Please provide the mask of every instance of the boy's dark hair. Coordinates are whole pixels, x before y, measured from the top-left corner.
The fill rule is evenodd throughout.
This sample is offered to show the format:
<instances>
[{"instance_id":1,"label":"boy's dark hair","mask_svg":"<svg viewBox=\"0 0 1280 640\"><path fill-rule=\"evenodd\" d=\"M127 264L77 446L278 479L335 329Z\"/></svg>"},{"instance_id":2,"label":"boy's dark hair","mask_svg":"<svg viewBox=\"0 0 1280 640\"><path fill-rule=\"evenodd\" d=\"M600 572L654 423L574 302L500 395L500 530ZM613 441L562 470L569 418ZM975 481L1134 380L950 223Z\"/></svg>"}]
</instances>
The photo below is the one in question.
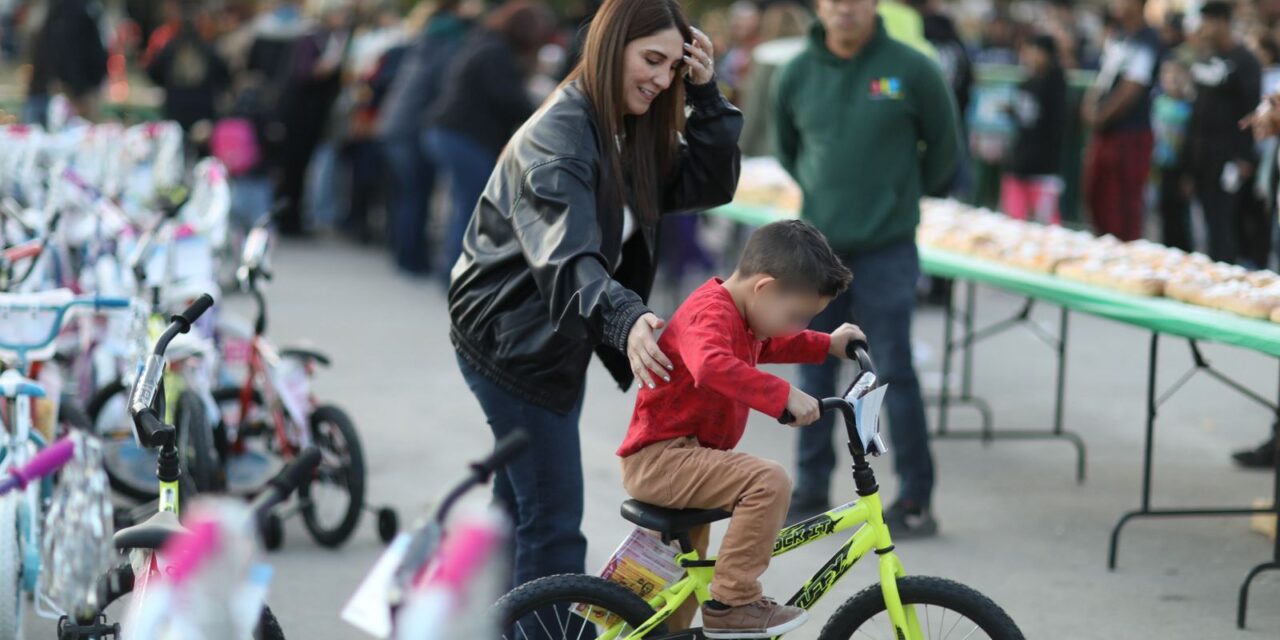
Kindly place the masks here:
<instances>
[{"instance_id":1,"label":"boy's dark hair","mask_svg":"<svg viewBox=\"0 0 1280 640\"><path fill-rule=\"evenodd\" d=\"M785 287L813 291L824 297L833 297L846 290L853 275L831 248L824 236L812 224L798 220L786 220L765 225L754 232L747 242L738 263L737 271L740 276L747 277L759 274L766 274L775 278Z\"/></svg>"}]
</instances>

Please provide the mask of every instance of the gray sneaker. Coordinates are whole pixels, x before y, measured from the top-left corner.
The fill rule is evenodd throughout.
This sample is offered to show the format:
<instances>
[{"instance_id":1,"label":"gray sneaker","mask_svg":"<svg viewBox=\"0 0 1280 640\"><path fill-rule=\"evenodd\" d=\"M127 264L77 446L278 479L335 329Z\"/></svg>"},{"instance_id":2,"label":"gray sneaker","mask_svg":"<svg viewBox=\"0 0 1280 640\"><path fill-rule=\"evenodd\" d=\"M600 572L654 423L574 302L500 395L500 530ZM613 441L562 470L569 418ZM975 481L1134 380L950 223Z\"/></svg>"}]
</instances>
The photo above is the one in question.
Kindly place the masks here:
<instances>
[{"instance_id":1,"label":"gray sneaker","mask_svg":"<svg viewBox=\"0 0 1280 640\"><path fill-rule=\"evenodd\" d=\"M768 597L749 604L723 609L715 609L706 605L702 606L703 633L706 638L713 640L759 639L770 638L790 632L798 628L808 620L808 612L797 607L781 605Z\"/></svg>"},{"instance_id":2,"label":"gray sneaker","mask_svg":"<svg viewBox=\"0 0 1280 640\"><path fill-rule=\"evenodd\" d=\"M905 540L927 538L936 536L939 528L928 507L920 507L905 501L900 500L891 505L884 515L892 537L896 540Z\"/></svg>"}]
</instances>

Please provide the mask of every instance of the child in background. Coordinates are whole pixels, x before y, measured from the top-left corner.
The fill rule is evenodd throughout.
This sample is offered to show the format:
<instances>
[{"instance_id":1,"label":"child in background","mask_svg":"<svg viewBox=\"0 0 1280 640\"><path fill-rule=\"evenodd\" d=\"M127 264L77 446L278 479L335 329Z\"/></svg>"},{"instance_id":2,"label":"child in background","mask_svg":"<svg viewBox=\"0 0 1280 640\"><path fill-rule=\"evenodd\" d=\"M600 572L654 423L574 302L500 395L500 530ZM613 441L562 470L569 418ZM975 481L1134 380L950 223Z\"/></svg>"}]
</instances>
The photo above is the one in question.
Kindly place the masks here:
<instances>
[{"instance_id":1,"label":"child in background","mask_svg":"<svg viewBox=\"0 0 1280 640\"><path fill-rule=\"evenodd\" d=\"M1019 52L1021 64L1028 76L1019 87L1015 101L1008 108L1009 115L1014 119L1017 130L1016 138L1001 186L1001 209L1011 217L1021 220L1033 219L1041 223L1060 224L1058 203L1063 187L1059 176L1067 105L1065 76L1058 60L1056 41L1049 35L1039 34L1024 42Z\"/></svg>"},{"instance_id":2,"label":"child in background","mask_svg":"<svg viewBox=\"0 0 1280 640\"><path fill-rule=\"evenodd\" d=\"M641 388L626 439L619 450L626 492L642 502L673 509L722 509L734 512L717 560L710 601L701 608L706 638L769 638L793 630L805 622L808 612L764 598L759 578L767 568L790 503L791 483L781 464L732 450L744 434L750 408L776 418L788 410L795 419L792 426L806 426L819 418L819 402L780 378L756 369L758 363L821 363L829 356L844 357L847 343L866 338L855 325L845 324L830 334L803 330L851 281L851 274L812 224L790 219L761 227L747 242L736 271L728 280L711 279L681 304L658 343L673 365L668 383L656 388ZM704 555L707 548L707 527L690 532L694 546ZM690 610L672 617L671 628L680 628L693 616Z\"/></svg>"},{"instance_id":3,"label":"child in background","mask_svg":"<svg viewBox=\"0 0 1280 640\"><path fill-rule=\"evenodd\" d=\"M1160 92L1153 101L1152 118L1154 141L1153 163L1159 172L1160 178L1157 207L1161 220L1161 242L1167 246L1187 251L1191 251L1190 202L1184 183L1186 175L1181 153L1194 98L1194 86L1186 56L1175 53L1163 62L1160 71Z\"/></svg>"}]
</instances>

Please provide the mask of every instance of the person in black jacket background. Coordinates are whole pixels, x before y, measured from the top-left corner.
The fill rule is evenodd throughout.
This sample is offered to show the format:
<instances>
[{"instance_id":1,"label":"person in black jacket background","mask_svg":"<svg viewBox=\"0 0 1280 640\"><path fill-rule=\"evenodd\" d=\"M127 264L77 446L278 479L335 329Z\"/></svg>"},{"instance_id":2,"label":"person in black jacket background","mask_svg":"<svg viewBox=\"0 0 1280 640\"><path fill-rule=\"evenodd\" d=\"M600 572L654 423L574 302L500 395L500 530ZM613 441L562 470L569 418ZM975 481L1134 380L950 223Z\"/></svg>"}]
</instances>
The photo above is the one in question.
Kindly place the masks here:
<instances>
[{"instance_id":1,"label":"person in black jacket background","mask_svg":"<svg viewBox=\"0 0 1280 640\"><path fill-rule=\"evenodd\" d=\"M429 156L443 178L449 181L452 209L443 249L442 271L448 274L461 252L462 237L479 197L503 147L514 132L533 112L535 107L527 90L527 82L536 65L538 51L553 37L556 26L554 14L543 3L526 0L512 0L493 12L478 32L472 35L457 54L447 74L443 92L429 118L430 124L425 136Z\"/></svg>"},{"instance_id":2,"label":"person in black jacket background","mask_svg":"<svg viewBox=\"0 0 1280 640\"><path fill-rule=\"evenodd\" d=\"M496 497L513 507L516 521L514 579L517 585L545 575L584 572L586 541L581 531L584 486L578 425L593 350L624 391L637 376L646 385L662 384L670 363L658 348L655 334L664 324L645 303L655 276L656 225L661 213L705 209L730 202L740 170L741 113L721 95L714 81L712 41L690 27L676 0L605 0L585 41L582 63L507 144L466 228L462 255L454 269L448 297L452 338L464 378L477 398L497 439L521 427L532 434L530 450L517 458L494 480Z\"/></svg>"},{"instance_id":3,"label":"person in black jacket background","mask_svg":"<svg viewBox=\"0 0 1280 640\"><path fill-rule=\"evenodd\" d=\"M391 178L388 207L390 244L396 265L406 273L420 275L428 273L432 267L427 231L431 200L438 170L428 156L425 135L428 116L443 90L446 71L464 42L473 21L462 13L463 0L445 0L438 5L419 34L405 50L385 101L380 119L379 133Z\"/></svg>"},{"instance_id":4,"label":"person in black jacket background","mask_svg":"<svg viewBox=\"0 0 1280 640\"><path fill-rule=\"evenodd\" d=\"M1016 138L1001 185L1001 210L1019 220L1034 219L1043 223L1059 224L1058 199L1062 190L1062 182L1059 176L1067 105L1065 76L1058 59L1056 42L1050 35L1038 34L1023 43L1020 53L1022 66L1029 74L1019 87L1013 104L1007 110L1017 126Z\"/></svg>"},{"instance_id":5,"label":"person in black jacket background","mask_svg":"<svg viewBox=\"0 0 1280 640\"><path fill-rule=\"evenodd\" d=\"M1257 60L1233 35L1231 24L1232 6L1220 0L1214 0L1203 5L1198 36L1207 55L1190 66L1196 90L1186 141L1186 160L1196 199L1200 202L1208 232L1210 258L1233 263L1239 258L1239 214L1245 198L1251 197L1250 183L1256 166L1254 142L1249 132L1240 129L1238 123L1252 112L1261 99L1261 68Z\"/></svg>"},{"instance_id":6,"label":"person in black jacket background","mask_svg":"<svg viewBox=\"0 0 1280 640\"><path fill-rule=\"evenodd\" d=\"M191 8L185 5L178 32L157 54L146 69L149 78L164 90L163 114L165 118L178 122L190 136L194 125L203 121L211 123L218 114L219 100L230 87L231 77L228 65L210 42L206 42L197 28Z\"/></svg>"},{"instance_id":7,"label":"person in black jacket background","mask_svg":"<svg viewBox=\"0 0 1280 640\"><path fill-rule=\"evenodd\" d=\"M98 3L87 0L51 0L47 15L33 45L32 60L32 73L28 88L28 103L24 119L43 123L46 117L49 98L57 94L65 94L81 118L93 119L96 114L98 93L107 75L107 54L99 28L101 9Z\"/></svg>"}]
</instances>

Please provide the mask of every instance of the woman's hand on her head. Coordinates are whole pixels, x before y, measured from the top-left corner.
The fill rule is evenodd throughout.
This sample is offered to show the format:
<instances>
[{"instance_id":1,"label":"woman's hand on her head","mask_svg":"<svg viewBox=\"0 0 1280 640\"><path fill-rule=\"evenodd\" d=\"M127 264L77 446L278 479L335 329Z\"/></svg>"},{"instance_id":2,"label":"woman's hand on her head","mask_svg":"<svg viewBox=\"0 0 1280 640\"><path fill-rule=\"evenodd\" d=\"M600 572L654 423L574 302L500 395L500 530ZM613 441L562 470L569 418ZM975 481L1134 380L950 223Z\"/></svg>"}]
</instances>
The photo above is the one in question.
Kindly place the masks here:
<instances>
[{"instance_id":1,"label":"woman's hand on her head","mask_svg":"<svg viewBox=\"0 0 1280 640\"><path fill-rule=\"evenodd\" d=\"M651 313L646 313L639 318L630 330L627 341L627 355L633 372L642 384L652 389L656 387L655 380L670 382L670 371L673 367L670 361L660 350L657 343L656 332L665 327L665 321Z\"/></svg>"},{"instance_id":2,"label":"woman's hand on her head","mask_svg":"<svg viewBox=\"0 0 1280 640\"><path fill-rule=\"evenodd\" d=\"M714 77L715 63L713 44L709 37L700 30L693 28L693 43L686 43L684 59L687 65L689 81L696 85L701 85L712 81Z\"/></svg>"}]
</instances>

